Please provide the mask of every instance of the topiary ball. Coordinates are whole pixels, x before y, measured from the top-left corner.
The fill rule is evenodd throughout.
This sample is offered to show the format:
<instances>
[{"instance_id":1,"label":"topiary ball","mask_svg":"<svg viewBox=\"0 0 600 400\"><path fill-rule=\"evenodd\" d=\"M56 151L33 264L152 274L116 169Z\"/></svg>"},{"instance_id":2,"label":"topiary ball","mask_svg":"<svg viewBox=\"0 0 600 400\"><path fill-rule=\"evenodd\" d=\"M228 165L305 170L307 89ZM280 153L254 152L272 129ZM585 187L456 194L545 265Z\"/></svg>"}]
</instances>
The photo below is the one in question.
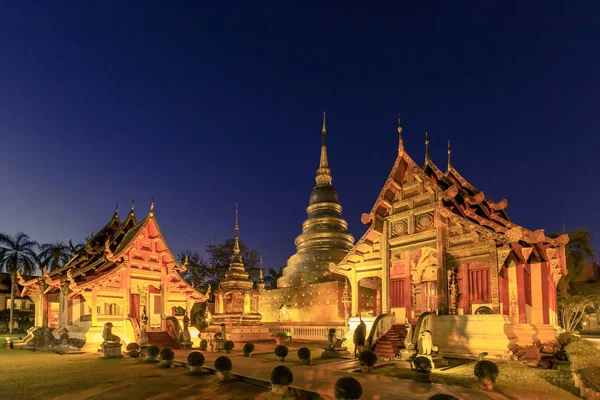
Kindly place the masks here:
<instances>
[{"instance_id":1,"label":"topiary ball","mask_svg":"<svg viewBox=\"0 0 600 400\"><path fill-rule=\"evenodd\" d=\"M480 378L488 378L494 382L499 374L499 369L497 365L493 362L488 360L481 360L476 363L474 367L474 373L475 377Z\"/></svg>"},{"instance_id":2,"label":"topiary ball","mask_svg":"<svg viewBox=\"0 0 600 400\"><path fill-rule=\"evenodd\" d=\"M174 358L174 352L169 348L162 348L164 349L160 350L159 356L161 360L166 361L172 361Z\"/></svg>"},{"instance_id":3,"label":"topiary ball","mask_svg":"<svg viewBox=\"0 0 600 400\"><path fill-rule=\"evenodd\" d=\"M421 356L417 356L414 361L414 368L419 372L430 372L433 368L432 362L429 358Z\"/></svg>"},{"instance_id":4,"label":"topiary ball","mask_svg":"<svg viewBox=\"0 0 600 400\"><path fill-rule=\"evenodd\" d=\"M231 351L234 347L234 342L230 340L226 340L223 345L224 350L229 351Z\"/></svg>"},{"instance_id":5,"label":"topiary ball","mask_svg":"<svg viewBox=\"0 0 600 400\"><path fill-rule=\"evenodd\" d=\"M311 355L311 350L306 347L301 347L297 352L298 358L302 360L306 360L310 359Z\"/></svg>"},{"instance_id":6,"label":"topiary ball","mask_svg":"<svg viewBox=\"0 0 600 400\"><path fill-rule=\"evenodd\" d=\"M187 358L187 361L190 366L200 366L204 365L205 361L205 358L203 354L197 351L194 351L189 354Z\"/></svg>"},{"instance_id":7,"label":"topiary ball","mask_svg":"<svg viewBox=\"0 0 600 400\"><path fill-rule=\"evenodd\" d=\"M378 356L373 352L369 350L364 350L366 351L362 351L359 355L359 362L361 366L373 367L376 363L378 359Z\"/></svg>"},{"instance_id":8,"label":"topiary ball","mask_svg":"<svg viewBox=\"0 0 600 400\"><path fill-rule=\"evenodd\" d=\"M228 357L224 356L220 356L215 360L214 365L215 369L220 372L231 371L233 366L231 361Z\"/></svg>"},{"instance_id":9,"label":"topiary ball","mask_svg":"<svg viewBox=\"0 0 600 400\"><path fill-rule=\"evenodd\" d=\"M137 352L140 350L140 346L136 343L134 342L127 344L126 350L129 352Z\"/></svg>"},{"instance_id":10,"label":"topiary ball","mask_svg":"<svg viewBox=\"0 0 600 400\"><path fill-rule=\"evenodd\" d=\"M255 348L255 345L251 343L246 343L243 348L243 352L248 354L253 352Z\"/></svg>"},{"instance_id":11,"label":"topiary ball","mask_svg":"<svg viewBox=\"0 0 600 400\"><path fill-rule=\"evenodd\" d=\"M277 357L285 357L287 356L289 352L288 348L284 345L280 345L276 347L274 352Z\"/></svg>"},{"instance_id":12,"label":"topiary ball","mask_svg":"<svg viewBox=\"0 0 600 400\"><path fill-rule=\"evenodd\" d=\"M146 348L146 352L148 356L153 357L154 357L158 356L160 351L158 347L154 346L150 346Z\"/></svg>"},{"instance_id":13,"label":"topiary ball","mask_svg":"<svg viewBox=\"0 0 600 400\"><path fill-rule=\"evenodd\" d=\"M446 393L439 393L429 397L427 400L458 400L460 399L454 396Z\"/></svg>"},{"instance_id":14,"label":"topiary ball","mask_svg":"<svg viewBox=\"0 0 600 400\"><path fill-rule=\"evenodd\" d=\"M358 399L362 396L363 392L362 386L359 381L352 377L341 377L335 384L334 389L335 399Z\"/></svg>"},{"instance_id":15,"label":"topiary ball","mask_svg":"<svg viewBox=\"0 0 600 400\"><path fill-rule=\"evenodd\" d=\"M274 385L286 386L291 384L293 381L293 376L292 372L288 367L284 366L278 366L273 369L271 376L271 383Z\"/></svg>"}]
</instances>

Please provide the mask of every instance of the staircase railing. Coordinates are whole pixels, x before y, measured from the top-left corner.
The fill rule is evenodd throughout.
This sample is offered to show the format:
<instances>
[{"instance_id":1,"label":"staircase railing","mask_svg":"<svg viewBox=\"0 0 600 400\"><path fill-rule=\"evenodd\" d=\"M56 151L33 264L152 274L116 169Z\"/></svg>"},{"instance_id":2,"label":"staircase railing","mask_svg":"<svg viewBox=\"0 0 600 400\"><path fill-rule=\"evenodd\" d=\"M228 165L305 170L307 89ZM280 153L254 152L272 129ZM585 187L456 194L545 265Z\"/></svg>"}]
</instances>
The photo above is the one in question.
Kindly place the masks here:
<instances>
[{"instance_id":1,"label":"staircase railing","mask_svg":"<svg viewBox=\"0 0 600 400\"><path fill-rule=\"evenodd\" d=\"M128 320L131 325L134 334L134 338L136 343L140 343L141 341L141 328L138 320L134 317L128 317Z\"/></svg>"},{"instance_id":2,"label":"staircase railing","mask_svg":"<svg viewBox=\"0 0 600 400\"><path fill-rule=\"evenodd\" d=\"M180 339L182 331L180 324L176 317L170 316L165 319L166 325L166 330L169 335L175 341L178 346L180 346Z\"/></svg>"},{"instance_id":3,"label":"staircase railing","mask_svg":"<svg viewBox=\"0 0 600 400\"><path fill-rule=\"evenodd\" d=\"M390 330L395 323L395 317L396 317L394 313L380 314L375 320L373 324L370 332L365 344L368 348L372 350L375 343Z\"/></svg>"},{"instance_id":4,"label":"staircase railing","mask_svg":"<svg viewBox=\"0 0 600 400\"><path fill-rule=\"evenodd\" d=\"M420 333L421 333L422 328L425 323L427 318L432 315L436 315L436 313L434 312L423 312L419 317L416 325L414 330L412 334L411 342L417 347Z\"/></svg>"}]
</instances>

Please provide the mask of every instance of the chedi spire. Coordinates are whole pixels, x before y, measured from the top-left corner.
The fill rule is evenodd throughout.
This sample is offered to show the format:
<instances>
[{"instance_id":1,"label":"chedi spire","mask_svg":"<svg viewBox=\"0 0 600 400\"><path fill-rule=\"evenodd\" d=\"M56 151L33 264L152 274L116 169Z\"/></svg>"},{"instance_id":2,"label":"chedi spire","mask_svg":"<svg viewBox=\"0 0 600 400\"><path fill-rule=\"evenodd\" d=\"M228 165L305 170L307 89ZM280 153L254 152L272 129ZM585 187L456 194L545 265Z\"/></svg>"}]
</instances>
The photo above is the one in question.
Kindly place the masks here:
<instances>
[{"instance_id":1,"label":"chedi spire","mask_svg":"<svg viewBox=\"0 0 600 400\"><path fill-rule=\"evenodd\" d=\"M317 185L331 185L332 182L331 171L328 166L327 150L326 145L326 112L323 113L322 136L322 142L321 149L320 162L319 167L317 171L316 181Z\"/></svg>"}]
</instances>

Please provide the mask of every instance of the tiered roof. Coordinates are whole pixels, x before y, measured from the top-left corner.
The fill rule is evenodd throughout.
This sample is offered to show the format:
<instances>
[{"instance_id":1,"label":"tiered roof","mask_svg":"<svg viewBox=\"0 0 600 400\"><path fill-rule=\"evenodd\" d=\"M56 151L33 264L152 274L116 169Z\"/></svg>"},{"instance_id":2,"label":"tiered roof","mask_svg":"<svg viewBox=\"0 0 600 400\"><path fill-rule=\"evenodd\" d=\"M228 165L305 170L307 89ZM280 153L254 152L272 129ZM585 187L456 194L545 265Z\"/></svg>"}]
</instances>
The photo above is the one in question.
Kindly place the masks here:
<instances>
[{"instance_id":1,"label":"tiered roof","mask_svg":"<svg viewBox=\"0 0 600 400\"><path fill-rule=\"evenodd\" d=\"M134 212L134 203L132 202L131 210L124 221L120 220L118 213L118 205L110 221L98 232L85 239L85 244L81 249L77 250L71 245L74 255L63 267L50 272L44 267L42 277L26 280L20 277L20 282L25 288L39 285L43 292L48 293L54 290L67 288L77 291L81 290L118 273L121 269L128 267L125 261L129 249L138 235L151 223L159 236L165 244L165 249L172 261L174 278L190 292L194 298L201 300L205 297L187 284L179 274L186 270L187 259L183 264L179 264L167 245L154 216L154 203L153 201L149 213L142 221L138 222Z\"/></svg>"},{"instance_id":2,"label":"tiered roof","mask_svg":"<svg viewBox=\"0 0 600 400\"><path fill-rule=\"evenodd\" d=\"M549 256L547 249L541 247L556 248L565 245L569 239L566 234L555 239L547 237L542 229L532 231L512 222L506 212L508 203L506 199L496 202L488 198L465 179L452 165L450 141L448 145L448 166L445 174L434 164L429 155L429 140L426 134L426 153L424 166L420 166L410 157L404 149L401 123L398 117L399 148L398 154L391 171L371 211L362 215L361 221L369 227L357 244L337 266L330 266L332 271L341 268L345 264L352 264L359 260L366 261L365 255L376 251L373 246L383 228L383 221L391 212L395 198L406 179L416 179L422 182L430 193L435 194L438 201L438 210L443 216L470 226L496 240L498 245L509 245L521 255L523 247L533 247L540 260L546 261L554 255L553 251ZM562 261L563 273L566 273L566 267Z\"/></svg>"}]
</instances>

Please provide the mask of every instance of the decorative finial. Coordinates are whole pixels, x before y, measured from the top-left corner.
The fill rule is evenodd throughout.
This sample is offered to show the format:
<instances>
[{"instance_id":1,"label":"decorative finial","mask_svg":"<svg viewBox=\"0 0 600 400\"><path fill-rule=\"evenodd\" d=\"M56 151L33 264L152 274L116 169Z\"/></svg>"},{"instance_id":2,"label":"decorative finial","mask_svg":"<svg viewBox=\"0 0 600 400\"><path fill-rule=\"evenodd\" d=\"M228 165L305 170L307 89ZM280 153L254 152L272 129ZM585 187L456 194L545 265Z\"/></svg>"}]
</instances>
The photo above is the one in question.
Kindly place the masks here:
<instances>
[{"instance_id":1,"label":"decorative finial","mask_svg":"<svg viewBox=\"0 0 600 400\"><path fill-rule=\"evenodd\" d=\"M236 203L236 208L235 227L234 248L234 257L240 254L239 239L239 230L238 209L238 203Z\"/></svg>"},{"instance_id":2,"label":"decorative finial","mask_svg":"<svg viewBox=\"0 0 600 400\"><path fill-rule=\"evenodd\" d=\"M117 201L115 211L115 215L118 215L119 205Z\"/></svg>"},{"instance_id":3,"label":"decorative finial","mask_svg":"<svg viewBox=\"0 0 600 400\"><path fill-rule=\"evenodd\" d=\"M404 148L402 132L402 128L401 123L400 116L398 113L397 120L397 128L399 136L399 149L398 147L399 153L403 153L404 152Z\"/></svg>"},{"instance_id":4,"label":"decorative finial","mask_svg":"<svg viewBox=\"0 0 600 400\"><path fill-rule=\"evenodd\" d=\"M425 158L425 162L427 165L430 161L429 145L428 132L427 131L425 137L426 153Z\"/></svg>"},{"instance_id":5,"label":"decorative finial","mask_svg":"<svg viewBox=\"0 0 600 400\"><path fill-rule=\"evenodd\" d=\"M447 151L448 157L448 169L449 171L452 167L451 156L451 143L449 139L448 141L448 147Z\"/></svg>"},{"instance_id":6,"label":"decorative finial","mask_svg":"<svg viewBox=\"0 0 600 400\"><path fill-rule=\"evenodd\" d=\"M322 141L319 170L318 168L317 173L316 181L317 185L331 185L332 178L331 177L331 171L328 166L328 162L326 144L326 112L323 113L322 137Z\"/></svg>"},{"instance_id":7,"label":"decorative finial","mask_svg":"<svg viewBox=\"0 0 600 400\"><path fill-rule=\"evenodd\" d=\"M153 198L150 206L150 213L153 213L154 211L154 201Z\"/></svg>"},{"instance_id":8,"label":"decorative finial","mask_svg":"<svg viewBox=\"0 0 600 400\"><path fill-rule=\"evenodd\" d=\"M135 206L134 201L134 200L133 198L131 204L131 208L130 212L133 213L134 211Z\"/></svg>"}]
</instances>

